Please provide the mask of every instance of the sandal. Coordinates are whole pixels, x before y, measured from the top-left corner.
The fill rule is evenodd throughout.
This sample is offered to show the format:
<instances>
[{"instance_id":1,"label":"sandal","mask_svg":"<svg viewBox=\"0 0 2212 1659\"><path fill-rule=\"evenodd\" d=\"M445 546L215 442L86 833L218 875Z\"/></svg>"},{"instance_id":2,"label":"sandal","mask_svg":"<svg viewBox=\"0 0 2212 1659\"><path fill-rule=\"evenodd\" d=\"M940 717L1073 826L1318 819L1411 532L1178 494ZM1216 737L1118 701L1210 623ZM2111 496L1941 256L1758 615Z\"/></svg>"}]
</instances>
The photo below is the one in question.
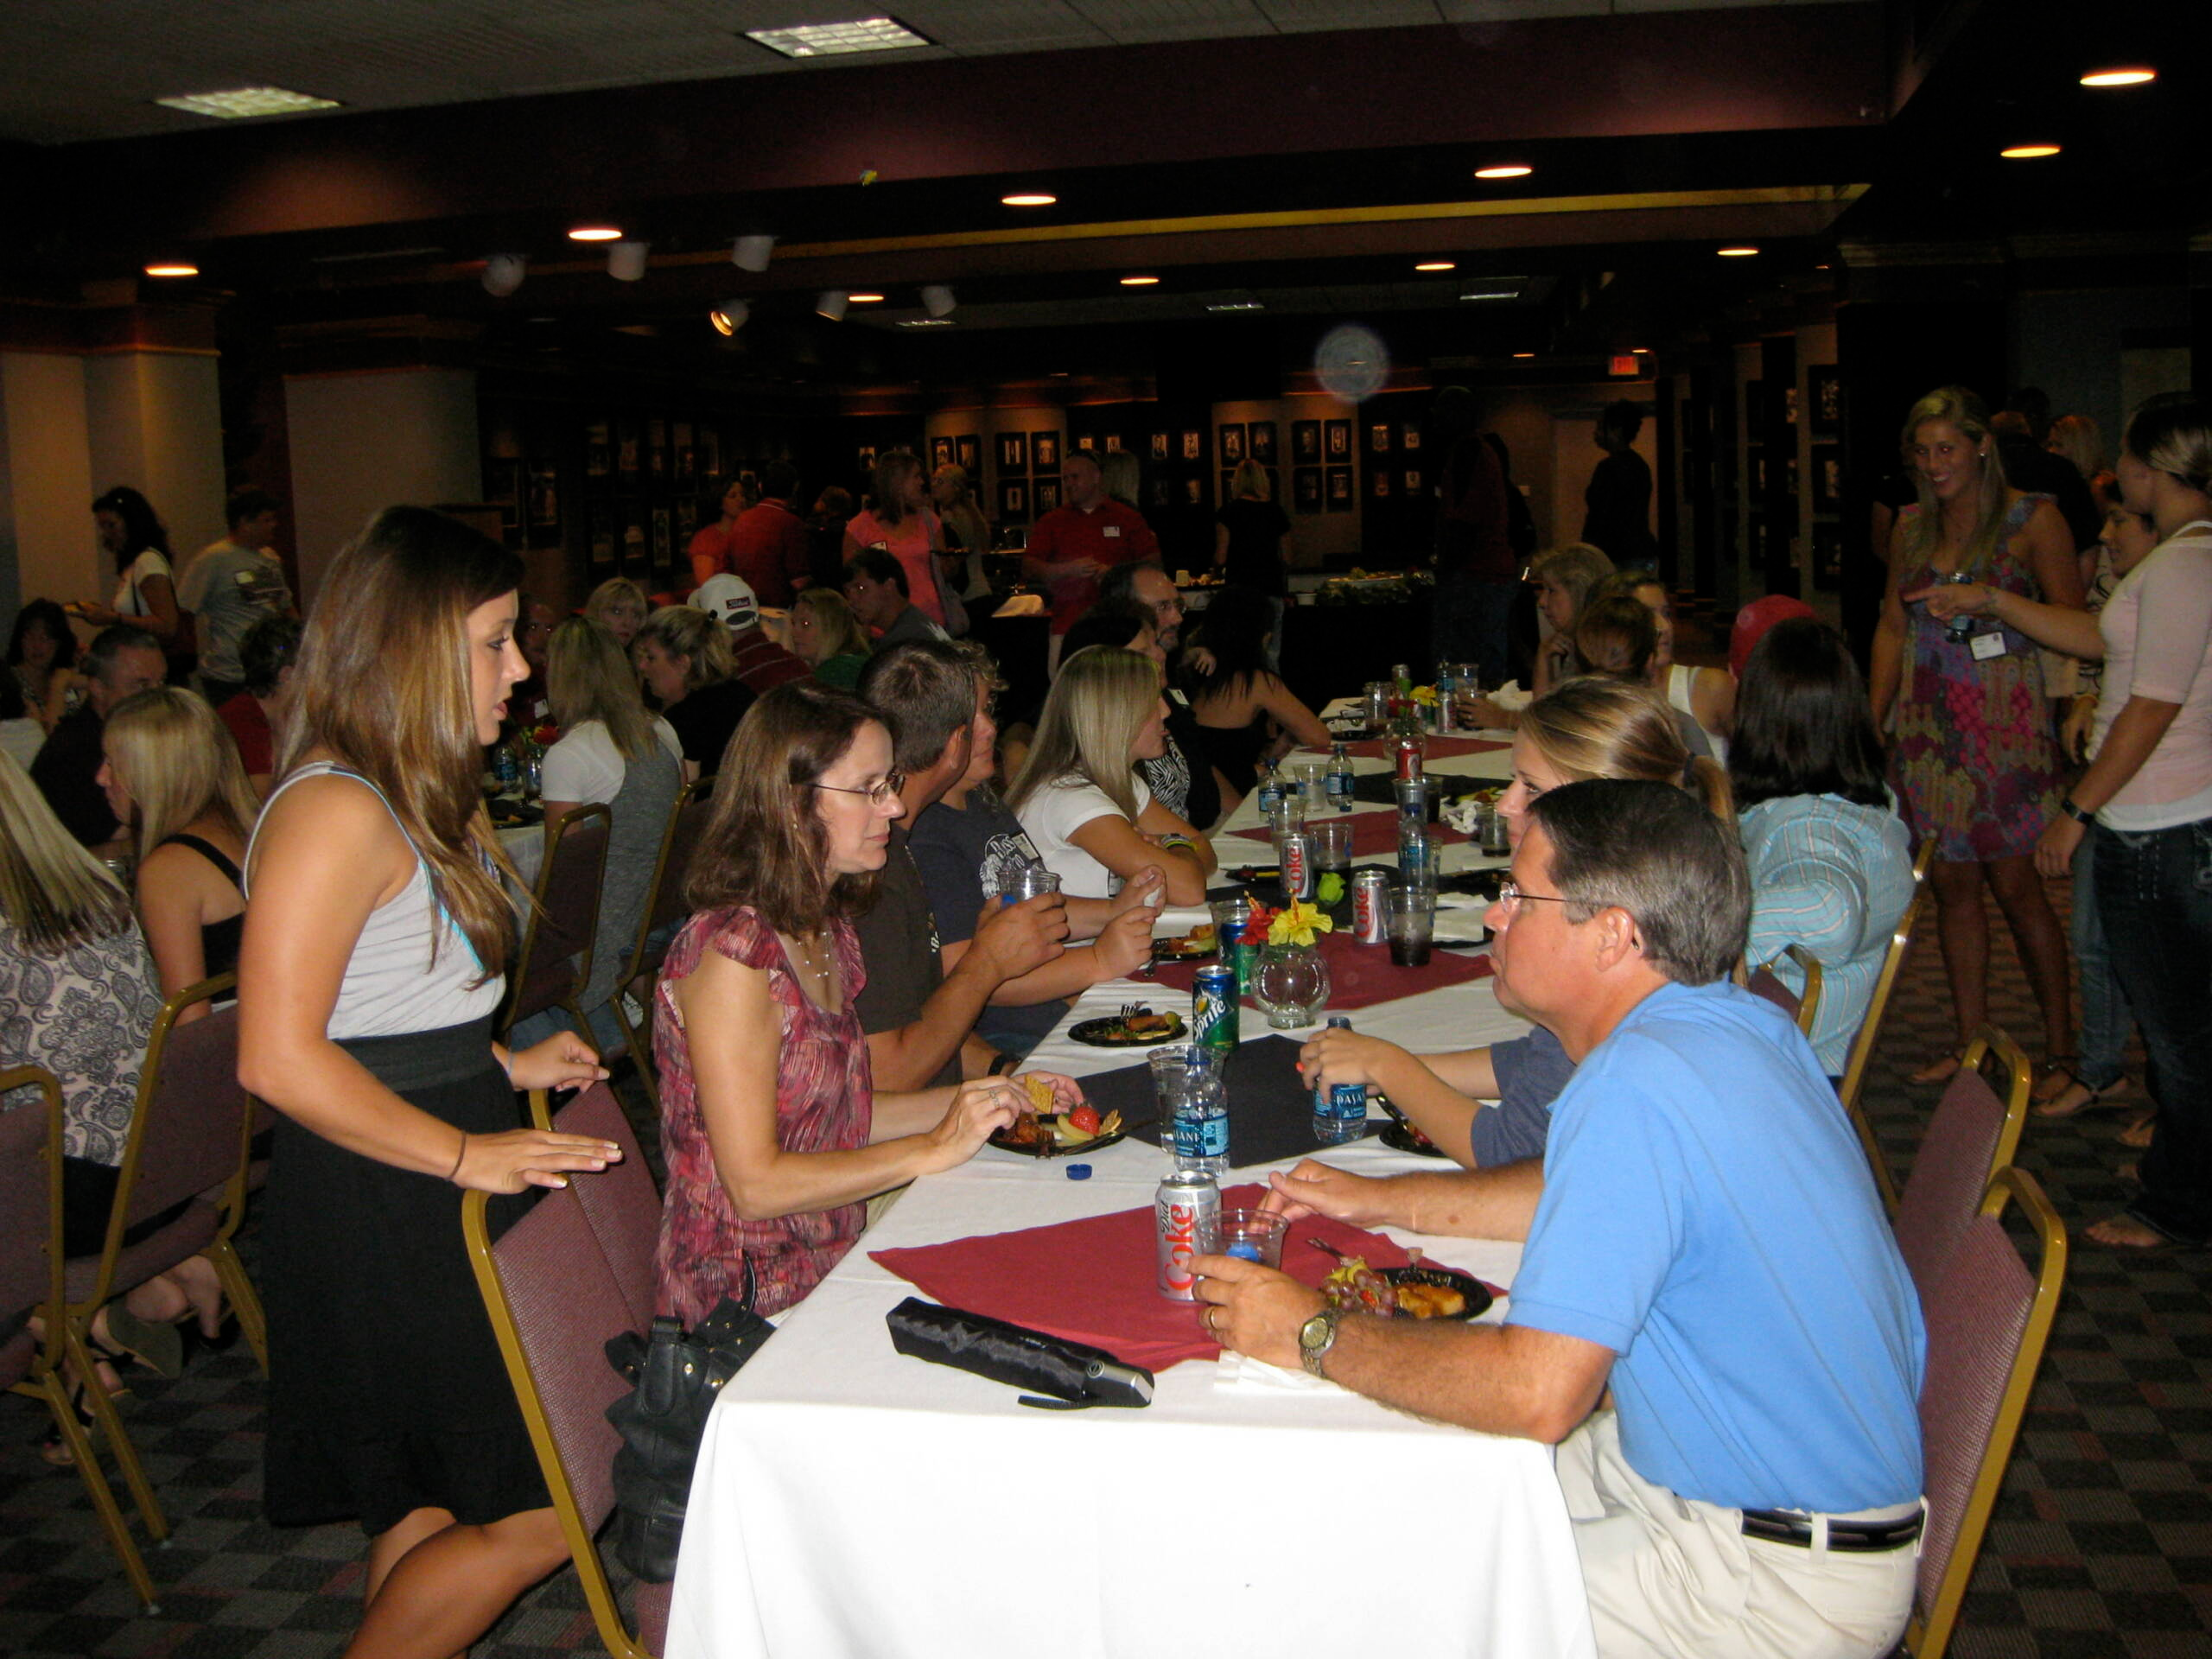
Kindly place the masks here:
<instances>
[{"instance_id":1,"label":"sandal","mask_svg":"<svg viewBox=\"0 0 2212 1659\"><path fill-rule=\"evenodd\" d=\"M2124 1109L2139 1105L2128 1079L2123 1076L2103 1086L2093 1086L2069 1071L2067 1084L2051 1095L2039 1096L2032 1115L2042 1119L2063 1120L2094 1111ZM2078 1090L2081 1097L2071 1103L2063 1103Z\"/></svg>"},{"instance_id":2,"label":"sandal","mask_svg":"<svg viewBox=\"0 0 2212 1659\"><path fill-rule=\"evenodd\" d=\"M89 1331L91 1350L100 1357L113 1362L131 1357L162 1376L173 1379L181 1376L183 1367L183 1335L175 1324L143 1319L130 1312L119 1299L105 1306L106 1336Z\"/></svg>"},{"instance_id":3,"label":"sandal","mask_svg":"<svg viewBox=\"0 0 2212 1659\"><path fill-rule=\"evenodd\" d=\"M2079 1058L2072 1054L2051 1054L2037 1067L2031 1098L2039 1106L2067 1092L2072 1087L2083 1085L2074 1068Z\"/></svg>"},{"instance_id":4,"label":"sandal","mask_svg":"<svg viewBox=\"0 0 2212 1659\"><path fill-rule=\"evenodd\" d=\"M1942 1055L1910 1074L1907 1080L1911 1084L1930 1084L1947 1081L1956 1072L1962 1062L1962 1055L1954 1052Z\"/></svg>"}]
</instances>

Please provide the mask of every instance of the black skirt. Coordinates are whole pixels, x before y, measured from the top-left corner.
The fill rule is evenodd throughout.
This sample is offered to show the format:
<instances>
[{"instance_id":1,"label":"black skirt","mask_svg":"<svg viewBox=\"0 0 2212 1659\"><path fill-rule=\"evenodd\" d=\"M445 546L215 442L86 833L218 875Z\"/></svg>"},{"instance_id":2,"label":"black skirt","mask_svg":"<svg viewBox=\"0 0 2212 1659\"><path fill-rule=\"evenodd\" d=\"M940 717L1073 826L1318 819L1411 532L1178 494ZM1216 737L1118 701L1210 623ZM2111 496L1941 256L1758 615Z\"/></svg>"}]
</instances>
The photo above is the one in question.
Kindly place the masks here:
<instances>
[{"instance_id":1,"label":"black skirt","mask_svg":"<svg viewBox=\"0 0 2212 1659\"><path fill-rule=\"evenodd\" d=\"M287 1526L356 1519L373 1536L421 1509L447 1510L461 1523L484 1524L550 1502L463 1248L460 1189L437 1177L400 1170L343 1149L280 1115L264 1201L261 1280L268 1319L270 1380L264 1500L269 1520ZM521 1126L515 1096L492 1052L489 1020L429 1032L340 1044L383 1083L422 1110L472 1135L500 1133ZM491 1198L488 1215L494 1237L527 1211L535 1193Z\"/></svg>"}]
</instances>

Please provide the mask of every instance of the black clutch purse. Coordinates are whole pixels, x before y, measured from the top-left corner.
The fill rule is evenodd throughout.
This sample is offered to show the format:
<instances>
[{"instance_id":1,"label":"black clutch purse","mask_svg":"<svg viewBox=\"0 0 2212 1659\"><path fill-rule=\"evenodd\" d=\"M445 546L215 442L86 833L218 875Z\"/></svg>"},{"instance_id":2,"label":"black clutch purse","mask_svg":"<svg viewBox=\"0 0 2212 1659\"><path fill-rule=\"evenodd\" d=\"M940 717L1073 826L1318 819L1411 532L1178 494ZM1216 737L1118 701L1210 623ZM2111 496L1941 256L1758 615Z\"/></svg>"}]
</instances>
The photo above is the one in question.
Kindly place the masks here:
<instances>
[{"instance_id":1,"label":"black clutch purse","mask_svg":"<svg viewBox=\"0 0 2212 1659\"><path fill-rule=\"evenodd\" d=\"M1139 1408L1151 1403L1154 1380L1149 1371L1126 1363L1105 1351L985 1316L908 1298L886 1315L893 1345L900 1354L954 1367L1033 1393L1021 1395L1017 1403L1045 1409L1080 1409L1096 1406Z\"/></svg>"}]
</instances>

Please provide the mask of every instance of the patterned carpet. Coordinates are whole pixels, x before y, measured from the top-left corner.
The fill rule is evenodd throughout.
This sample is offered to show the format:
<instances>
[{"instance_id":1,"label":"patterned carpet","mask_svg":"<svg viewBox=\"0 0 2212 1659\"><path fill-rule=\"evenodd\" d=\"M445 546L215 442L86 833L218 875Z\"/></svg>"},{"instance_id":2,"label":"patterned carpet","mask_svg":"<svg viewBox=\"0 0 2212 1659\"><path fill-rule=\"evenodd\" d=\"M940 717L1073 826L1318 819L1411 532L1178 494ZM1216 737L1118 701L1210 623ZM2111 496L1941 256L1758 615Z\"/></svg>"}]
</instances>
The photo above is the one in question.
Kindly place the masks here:
<instances>
[{"instance_id":1,"label":"patterned carpet","mask_svg":"<svg viewBox=\"0 0 2212 1659\"><path fill-rule=\"evenodd\" d=\"M2202 1255L2140 1260L2079 1248L2062 1312L1952 1650L1965 1659L2175 1659L2212 1652L2212 1336ZM160 1617L141 1617L73 1471L48 1470L35 1452L43 1421L29 1401L0 1396L0 1652L24 1658L315 1659L339 1652L356 1620L361 1540L345 1527L277 1532L261 1522L258 1500L262 1383L242 1344L226 1354L200 1354L174 1383L139 1373L124 1414L175 1530L172 1545L146 1552L162 1599ZM1905 1171L1936 1090L1906 1086L1903 1076L1948 1042L1947 1001L1932 941L1908 967L1867 1091L1894 1168ZM2030 1126L2021 1154L2071 1224L2097 1218L2122 1202L2115 1116ZM597 1650L598 1643L573 1573L562 1573L524 1599L474 1652L486 1659ZM1993 1016L2035 1050L2033 1014L1999 927Z\"/></svg>"}]
</instances>

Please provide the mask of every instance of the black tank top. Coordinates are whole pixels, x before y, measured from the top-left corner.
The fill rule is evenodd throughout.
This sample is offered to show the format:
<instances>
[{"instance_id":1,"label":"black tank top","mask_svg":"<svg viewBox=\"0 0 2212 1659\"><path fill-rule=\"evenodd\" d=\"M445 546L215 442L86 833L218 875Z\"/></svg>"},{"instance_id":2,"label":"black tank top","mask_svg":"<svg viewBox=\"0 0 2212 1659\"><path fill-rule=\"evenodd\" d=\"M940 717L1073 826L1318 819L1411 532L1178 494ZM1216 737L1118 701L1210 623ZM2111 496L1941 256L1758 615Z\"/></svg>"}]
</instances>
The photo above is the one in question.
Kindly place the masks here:
<instances>
[{"instance_id":1,"label":"black tank top","mask_svg":"<svg viewBox=\"0 0 2212 1659\"><path fill-rule=\"evenodd\" d=\"M236 969L245 920L243 910L238 915L201 926L204 976L211 978ZM234 886L243 891L240 870L219 849L199 836L177 833L166 837L159 845L181 845L196 852L219 870Z\"/></svg>"}]
</instances>

